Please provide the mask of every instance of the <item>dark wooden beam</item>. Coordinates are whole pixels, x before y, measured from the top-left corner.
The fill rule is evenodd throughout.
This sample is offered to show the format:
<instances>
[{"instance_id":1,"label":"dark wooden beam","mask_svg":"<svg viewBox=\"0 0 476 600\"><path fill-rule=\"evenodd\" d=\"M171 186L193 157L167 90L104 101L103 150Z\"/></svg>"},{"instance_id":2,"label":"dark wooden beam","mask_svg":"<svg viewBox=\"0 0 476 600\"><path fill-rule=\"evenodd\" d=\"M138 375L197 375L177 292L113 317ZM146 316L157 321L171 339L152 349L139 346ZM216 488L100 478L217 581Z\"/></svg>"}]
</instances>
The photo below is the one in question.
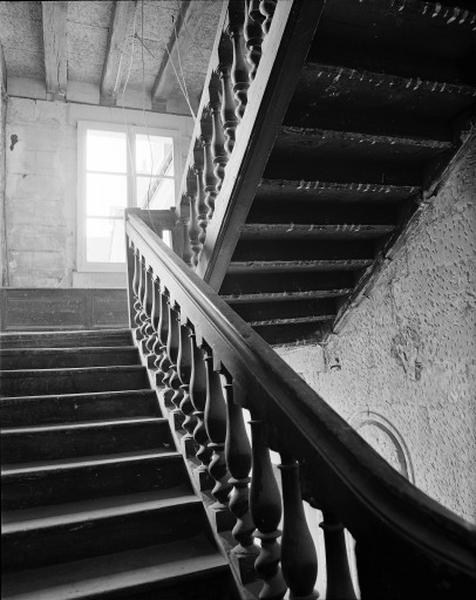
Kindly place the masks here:
<instances>
[{"instance_id":1,"label":"dark wooden beam","mask_svg":"<svg viewBox=\"0 0 476 600\"><path fill-rule=\"evenodd\" d=\"M49 99L63 99L66 97L67 78L67 44L66 40L67 32L67 10L68 2L64 1L57 1L53 2L43 1L42 6L43 40L46 89L47 95Z\"/></svg>"},{"instance_id":2,"label":"dark wooden beam","mask_svg":"<svg viewBox=\"0 0 476 600\"><path fill-rule=\"evenodd\" d=\"M125 1L115 2L114 6L111 26L109 28L108 44L103 69L100 88L101 94L101 104L111 106L116 104L120 81L121 70L126 44L137 6L137 1L123 0Z\"/></svg>"},{"instance_id":3,"label":"dark wooden beam","mask_svg":"<svg viewBox=\"0 0 476 600\"><path fill-rule=\"evenodd\" d=\"M164 110L167 99L170 93L170 82L173 82L175 78L174 68L171 61L178 66L177 56L179 49L179 43L178 39L189 8L194 4L196 9L201 10L200 3L192 2L189 0L183 0L180 4L180 8L174 24L174 28L167 44L167 48L165 52L152 88L151 95L152 106L154 110Z\"/></svg>"}]
</instances>

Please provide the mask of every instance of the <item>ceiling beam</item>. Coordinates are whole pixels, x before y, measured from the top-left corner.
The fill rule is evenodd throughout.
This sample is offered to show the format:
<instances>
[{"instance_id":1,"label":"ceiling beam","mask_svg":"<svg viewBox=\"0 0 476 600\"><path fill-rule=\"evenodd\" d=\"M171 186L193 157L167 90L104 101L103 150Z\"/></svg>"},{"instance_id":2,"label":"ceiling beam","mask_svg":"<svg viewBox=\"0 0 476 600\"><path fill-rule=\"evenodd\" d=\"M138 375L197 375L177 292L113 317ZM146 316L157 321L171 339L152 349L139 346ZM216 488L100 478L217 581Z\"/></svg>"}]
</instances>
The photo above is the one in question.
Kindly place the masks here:
<instances>
[{"instance_id":1,"label":"ceiling beam","mask_svg":"<svg viewBox=\"0 0 476 600\"><path fill-rule=\"evenodd\" d=\"M152 108L155 110L166 110L166 103L171 91L169 83L175 81L176 76L171 62L172 60L174 65L178 65L177 57L178 53L179 36L189 8L195 3L190 0L183 0L180 4L180 8L175 21L174 28L169 39L165 53L152 88L151 95ZM203 7L198 6L199 11Z\"/></svg>"},{"instance_id":2,"label":"ceiling beam","mask_svg":"<svg viewBox=\"0 0 476 600\"><path fill-rule=\"evenodd\" d=\"M42 8L43 38L46 90L48 99L64 99L66 96L67 80L67 43L66 39L67 31L67 1L42 1Z\"/></svg>"},{"instance_id":3,"label":"ceiling beam","mask_svg":"<svg viewBox=\"0 0 476 600\"><path fill-rule=\"evenodd\" d=\"M121 72L122 68L126 44L131 26L133 22L137 5L136 1L124 0L126 1L115 2L113 11L112 23L109 29L109 35L106 56L103 68L100 90L101 100L101 104L112 106L116 104L119 90Z\"/></svg>"}]
</instances>

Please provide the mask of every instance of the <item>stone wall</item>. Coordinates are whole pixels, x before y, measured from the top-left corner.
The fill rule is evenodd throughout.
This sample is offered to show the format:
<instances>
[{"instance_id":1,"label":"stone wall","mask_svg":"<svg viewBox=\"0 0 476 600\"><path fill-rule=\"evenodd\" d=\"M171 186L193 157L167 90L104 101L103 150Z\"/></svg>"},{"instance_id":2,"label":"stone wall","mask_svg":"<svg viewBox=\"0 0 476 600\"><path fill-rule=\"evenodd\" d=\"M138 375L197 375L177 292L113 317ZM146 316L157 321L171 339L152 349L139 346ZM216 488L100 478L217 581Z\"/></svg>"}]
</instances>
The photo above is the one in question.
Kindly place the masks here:
<instances>
[{"instance_id":1,"label":"stone wall","mask_svg":"<svg viewBox=\"0 0 476 600\"><path fill-rule=\"evenodd\" d=\"M352 309L340 332L331 336L325 346L281 347L278 352L336 410L346 419L395 467L429 495L468 520L476 521L476 401L476 319L475 314L476 226L476 145L473 140L463 159L437 194L423 210L405 235L404 242L357 307Z\"/></svg>"},{"instance_id":2,"label":"stone wall","mask_svg":"<svg viewBox=\"0 0 476 600\"><path fill-rule=\"evenodd\" d=\"M83 287L126 286L124 273L77 273L76 265L77 140L77 122L82 120L167 128L180 130L181 154L187 154L190 136L190 118L164 115L133 110L10 97L8 102L6 136L6 196L5 207L7 231L8 285L19 287L69 287L78 285Z\"/></svg>"}]
</instances>

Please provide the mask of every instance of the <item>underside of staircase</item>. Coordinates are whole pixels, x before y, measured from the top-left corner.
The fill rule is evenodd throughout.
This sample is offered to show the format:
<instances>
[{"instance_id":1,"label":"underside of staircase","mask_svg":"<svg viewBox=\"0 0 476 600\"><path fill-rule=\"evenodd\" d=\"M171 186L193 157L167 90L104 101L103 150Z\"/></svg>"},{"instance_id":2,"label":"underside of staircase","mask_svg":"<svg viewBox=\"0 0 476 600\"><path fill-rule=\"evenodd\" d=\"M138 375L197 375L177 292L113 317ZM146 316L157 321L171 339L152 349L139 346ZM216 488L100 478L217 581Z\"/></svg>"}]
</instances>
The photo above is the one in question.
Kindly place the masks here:
<instances>
[{"instance_id":1,"label":"underside of staircase","mask_svg":"<svg viewBox=\"0 0 476 600\"><path fill-rule=\"evenodd\" d=\"M247 218L242 225L219 294L271 344L310 338L325 339L340 317L378 271L386 255L419 207L436 189L469 131L476 101L475 75L476 41L474 15L468 11L475 3L458 2L459 9L452 10L452 2L437 3L382 1L328 0L323 7L312 43L266 165Z\"/></svg>"},{"instance_id":2,"label":"underside of staircase","mask_svg":"<svg viewBox=\"0 0 476 600\"><path fill-rule=\"evenodd\" d=\"M41 600L99 598L221 599L236 598L233 580L227 560L218 550L202 501L194 491L181 453L177 450L168 420L162 416L156 392L152 390L130 330L105 330L63 333L3 334L0 338L0 394L2 473L2 598Z\"/></svg>"}]
</instances>

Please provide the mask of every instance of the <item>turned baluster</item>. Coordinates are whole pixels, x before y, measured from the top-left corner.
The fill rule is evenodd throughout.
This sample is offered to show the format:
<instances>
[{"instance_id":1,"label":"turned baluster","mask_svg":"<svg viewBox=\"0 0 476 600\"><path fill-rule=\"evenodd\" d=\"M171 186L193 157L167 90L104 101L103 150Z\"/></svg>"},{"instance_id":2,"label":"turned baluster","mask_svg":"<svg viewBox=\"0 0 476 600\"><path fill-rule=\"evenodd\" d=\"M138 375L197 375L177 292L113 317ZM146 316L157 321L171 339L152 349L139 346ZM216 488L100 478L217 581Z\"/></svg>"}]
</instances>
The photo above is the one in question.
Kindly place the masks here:
<instances>
[{"instance_id":1,"label":"turned baluster","mask_svg":"<svg viewBox=\"0 0 476 600\"><path fill-rule=\"evenodd\" d=\"M280 566L280 547L277 539L281 533L278 528L281 517L281 503L279 491L272 469L269 451L266 445L265 426L262 420L253 419L250 421L252 436L252 475L250 491L250 506L252 518L257 530L254 534L262 540L260 553L255 563L255 570L264 583L259 598L278 600L284 597L286 589Z\"/></svg>"},{"instance_id":2,"label":"turned baluster","mask_svg":"<svg viewBox=\"0 0 476 600\"><path fill-rule=\"evenodd\" d=\"M228 32L224 32L221 37L218 49L219 60L218 71L222 84L222 116L226 137L225 148L229 156L232 153L235 142L235 134L238 121L235 111L235 102L232 89L231 76L231 68L233 60L233 46L230 36Z\"/></svg>"},{"instance_id":3,"label":"turned baluster","mask_svg":"<svg viewBox=\"0 0 476 600\"><path fill-rule=\"evenodd\" d=\"M177 360L180 336L179 335L179 325L177 316L178 310L177 306L169 298L168 307L168 321L169 327L168 332L166 352L170 365L163 379L163 383L166 388L164 395L164 400L167 406L178 406L181 400L180 383L177 373Z\"/></svg>"},{"instance_id":4,"label":"turned baluster","mask_svg":"<svg viewBox=\"0 0 476 600\"><path fill-rule=\"evenodd\" d=\"M210 461L212 452L208 445L210 441L207 434L204 421L204 413L206 405L207 390L206 383L206 373L205 358L203 350L197 346L195 332L191 328L190 335L190 341L192 361L192 365L189 390L192 403L195 410L193 413L196 419L196 425L193 434L194 439L198 447L196 457L200 464L199 470L205 471Z\"/></svg>"},{"instance_id":5,"label":"turned baluster","mask_svg":"<svg viewBox=\"0 0 476 600\"><path fill-rule=\"evenodd\" d=\"M326 597L330 600L356 600L356 596L352 582L348 560L344 529L343 525L335 515L328 511L323 511L323 521L320 525L324 533L327 574L327 584Z\"/></svg>"},{"instance_id":6,"label":"turned baluster","mask_svg":"<svg viewBox=\"0 0 476 600\"><path fill-rule=\"evenodd\" d=\"M192 257L193 255L189 233L188 226L190 219L190 199L187 194L183 194L180 204L180 218L179 225L183 232L183 242L182 257L184 261L188 266L192 267Z\"/></svg>"},{"instance_id":7,"label":"turned baluster","mask_svg":"<svg viewBox=\"0 0 476 600\"><path fill-rule=\"evenodd\" d=\"M246 44L248 50L247 55L247 59L251 66L249 75L252 81L255 77L262 53L262 45L263 37L262 22L264 21L264 17L259 9L260 0L247 0L247 8L245 16L245 24L244 29Z\"/></svg>"},{"instance_id":8,"label":"turned baluster","mask_svg":"<svg viewBox=\"0 0 476 600\"><path fill-rule=\"evenodd\" d=\"M191 261L192 267L197 267L199 254L201 247L199 241L199 237L198 216L196 203L197 189L197 179L196 174L193 168L190 168L187 177L187 191L189 202L189 214L188 233L192 254Z\"/></svg>"},{"instance_id":9,"label":"turned baluster","mask_svg":"<svg viewBox=\"0 0 476 600\"><path fill-rule=\"evenodd\" d=\"M193 438L192 433L196 424L196 420L194 416L194 407L191 400L189 386L191 377L192 359L189 335L190 335L189 324L179 324L180 332L180 340L178 357L177 362L177 370L180 383L180 388L182 395L182 399L179 406L181 413L186 416L182 424L182 428L187 432L184 440L186 444L188 440L193 443Z\"/></svg>"},{"instance_id":10,"label":"turned baluster","mask_svg":"<svg viewBox=\"0 0 476 600\"><path fill-rule=\"evenodd\" d=\"M308 528L304 512L300 484L298 463L291 456L281 453L281 464L279 468L281 472L284 514L281 547L281 560L283 575L291 593L292 600L313 600L319 596L314 590L317 574L317 558L314 543Z\"/></svg>"},{"instance_id":11,"label":"turned baluster","mask_svg":"<svg viewBox=\"0 0 476 600\"><path fill-rule=\"evenodd\" d=\"M206 212L204 219L205 232L209 221L212 218L215 206L215 201L217 194L217 182L214 171L211 145L212 141L212 118L210 109L205 108L202 114L201 127L201 139L203 147L204 157L204 165L203 178L205 198Z\"/></svg>"},{"instance_id":12,"label":"turned baluster","mask_svg":"<svg viewBox=\"0 0 476 600\"><path fill-rule=\"evenodd\" d=\"M209 473L215 482L212 493L216 500L215 508L226 508L226 503L232 486L228 483L229 476L225 460L224 449L226 434L226 412L219 374L214 369L212 351L207 347L205 351L206 377L206 403L204 416L206 431L210 440L209 447L213 453L208 469Z\"/></svg>"},{"instance_id":13,"label":"turned baluster","mask_svg":"<svg viewBox=\"0 0 476 600\"><path fill-rule=\"evenodd\" d=\"M207 220L206 216L207 212L207 207L205 203L205 197L203 176L204 168L204 150L200 140L197 140L194 147L194 163L193 167L196 178L196 185L195 208L197 216L197 224L199 228L198 239L200 251L203 246L206 234Z\"/></svg>"},{"instance_id":14,"label":"turned baluster","mask_svg":"<svg viewBox=\"0 0 476 600\"><path fill-rule=\"evenodd\" d=\"M229 26L230 34L233 46L233 60L231 72L233 86L233 90L237 105L235 113L240 121L243 117L247 103L247 94L250 83L248 69L245 59L246 55L244 33L245 11L245 4L244 0L235 0L229 3Z\"/></svg>"},{"instance_id":15,"label":"turned baluster","mask_svg":"<svg viewBox=\"0 0 476 600\"><path fill-rule=\"evenodd\" d=\"M139 257L139 287L138 294L139 302L140 306L137 315L137 321L136 338L138 341L142 340L144 336L142 332L142 328L146 320L144 299L146 286L145 283L145 273L146 269L145 265L145 261L143 257Z\"/></svg>"},{"instance_id":16,"label":"turned baluster","mask_svg":"<svg viewBox=\"0 0 476 600\"><path fill-rule=\"evenodd\" d=\"M261 0L259 8L263 16L264 16L264 20L262 24L262 28L265 35L267 34L271 26L272 19L276 8L277 0Z\"/></svg>"},{"instance_id":17,"label":"turned baluster","mask_svg":"<svg viewBox=\"0 0 476 600\"><path fill-rule=\"evenodd\" d=\"M158 370L157 379L157 383L163 383L166 374L171 365L167 352L167 347L169 327L168 293L165 289L160 295L160 317L158 327L158 340L154 350L157 357L155 362L155 366Z\"/></svg>"},{"instance_id":18,"label":"turned baluster","mask_svg":"<svg viewBox=\"0 0 476 600\"><path fill-rule=\"evenodd\" d=\"M215 166L214 171L217 180L216 185L217 192L220 190L224 179L226 165L228 161L228 155L225 149L225 142L224 127L221 115L220 79L217 72L212 72L209 87L210 107L212 119L212 139L213 161ZM211 219L212 215L209 211L208 219Z\"/></svg>"},{"instance_id":19,"label":"turned baluster","mask_svg":"<svg viewBox=\"0 0 476 600\"><path fill-rule=\"evenodd\" d=\"M139 323L138 318L140 311L141 306L140 301L139 295L140 287L140 254L138 250L134 247L134 273L132 286L134 299L133 308L132 315L133 313L133 326L138 327Z\"/></svg>"},{"instance_id":20,"label":"turned baluster","mask_svg":"<svg viewBox=\"0 0 476 600\"><path fill-rule=\"evenodd\" d=\"M231 376L225 371L222 377L223 388L226 401L227 419L225 450L226 463L231 477L229 481L233 487L229 499L229 509L236 518L236 522L233 528L232 533L238 544L234 549L234 554L256 554L258 550L254 543L253 533L255 528L251 516L249 505L249 491L250 473L252 460L251 455L251 449L243 418L242 407L235 403L233 393L233 385Z\"/></svg>"},{"instance_id":21,"label":"turned baluster","mask_svg":"<svg viewBox=\"0 0 476 600\"><path fill-rule=\"evenodd\" d=\"M147 350L147 344L153 331L151 320L152 310L152 270L146 266L144 275L145 281L143 303L144 319L141 328L141 332L143 339L142 345L144 352Z\"/></svg>"},{"instance_id":22,"label":"turned baluster","mask_svg":"<svg viewBox=\"0 0 476 600\"><path fill-rule=\"evenodd\" d=\"M151 316L150 320L151 328L151 333L147 342L146 343L146 348L149 354L155 355L155 348L158 338L158 325L160 318L160 280L151 272Z\"/></svg>"}]
</instances>

